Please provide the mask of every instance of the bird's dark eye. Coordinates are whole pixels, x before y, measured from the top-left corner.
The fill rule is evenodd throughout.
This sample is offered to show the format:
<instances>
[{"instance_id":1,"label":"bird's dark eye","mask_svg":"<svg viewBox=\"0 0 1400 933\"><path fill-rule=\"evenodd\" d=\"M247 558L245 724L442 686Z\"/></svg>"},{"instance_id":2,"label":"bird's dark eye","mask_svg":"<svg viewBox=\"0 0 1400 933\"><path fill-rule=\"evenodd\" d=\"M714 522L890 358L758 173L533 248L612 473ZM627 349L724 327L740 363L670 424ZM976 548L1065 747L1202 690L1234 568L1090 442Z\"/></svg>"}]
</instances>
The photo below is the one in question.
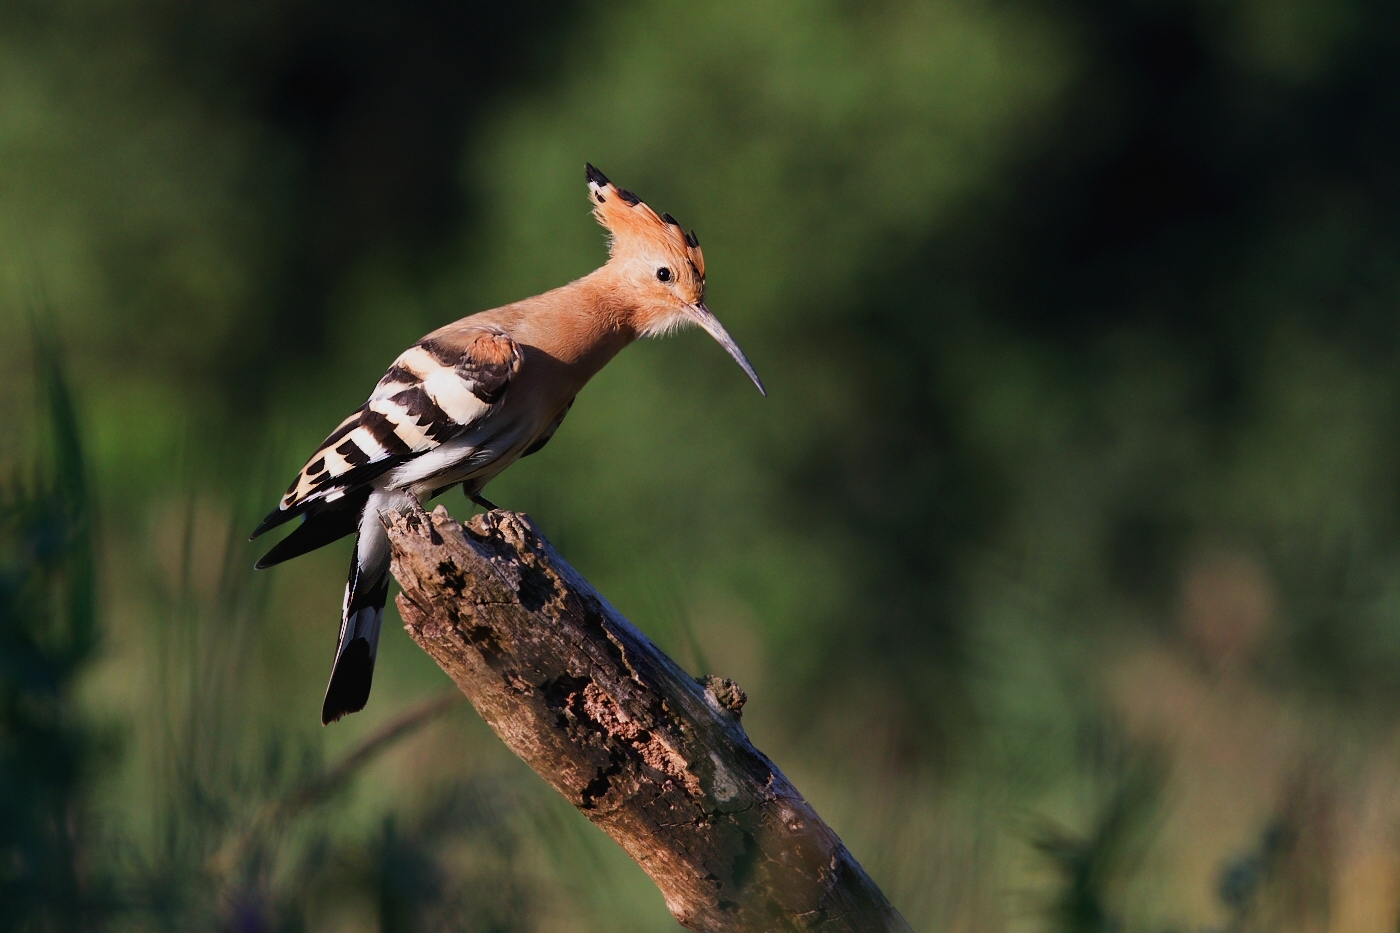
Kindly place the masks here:
<instances>
[{"instance_id":1,"label":"bird's dark eye","mask_svg":"<svg viewBox=\"0 0 1400 933\"><path fill-rule=\"evenodd\" d=\"M656 272L656 276L658 280L664 283L671 281L672 275L671 270L666 267L659 267Z\"/></svg>"}]
</instances>

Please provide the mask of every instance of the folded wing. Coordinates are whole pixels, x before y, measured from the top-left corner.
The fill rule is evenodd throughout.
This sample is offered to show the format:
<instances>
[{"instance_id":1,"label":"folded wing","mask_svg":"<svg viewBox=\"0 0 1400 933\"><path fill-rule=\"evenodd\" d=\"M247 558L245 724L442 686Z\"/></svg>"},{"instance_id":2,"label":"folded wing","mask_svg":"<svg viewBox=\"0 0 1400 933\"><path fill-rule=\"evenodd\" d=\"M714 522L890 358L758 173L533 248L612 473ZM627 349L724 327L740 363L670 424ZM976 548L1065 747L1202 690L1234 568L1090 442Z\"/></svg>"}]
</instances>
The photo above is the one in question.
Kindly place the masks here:
<instances>
[{"instance_id":1,"label":"folded wing","mask_svg":"<svg viewBox=\"0 0 1400 933\"><path fill-rule=\"evenodd\" d=\"M322 545L354 529L353 522L338 521L326 529L309 529L310 519L321 512L337 514L363 502L360 491L384 473L437 448L491 415L500 403L523 358L518 344L495 328L475 327L427 337L398 357L362 407L343 421L314 452L275 508L253 532L253 538L302 514L308 521L258 563L264 567ZM304 531L305 543L290 540Z\"/></svg>"}]
</instances>

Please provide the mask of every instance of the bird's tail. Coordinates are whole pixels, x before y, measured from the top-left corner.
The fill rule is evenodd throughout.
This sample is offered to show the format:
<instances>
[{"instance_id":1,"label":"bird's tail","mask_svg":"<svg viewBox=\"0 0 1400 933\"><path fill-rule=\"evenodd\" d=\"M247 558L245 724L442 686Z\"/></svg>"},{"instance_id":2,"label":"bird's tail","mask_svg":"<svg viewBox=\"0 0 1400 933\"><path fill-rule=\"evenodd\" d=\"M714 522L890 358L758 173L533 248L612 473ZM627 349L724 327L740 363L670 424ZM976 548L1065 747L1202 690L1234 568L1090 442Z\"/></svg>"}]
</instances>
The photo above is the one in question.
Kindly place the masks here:
<instances>
[{"instance_id":1,"label":"bird's tail","mask_svg":"<svg viewBox=\"0 0 1400 933\"><path fill-rule=\"evenodd\" d=\"M328 724L364 708L369 697L383 613L389 588L388 555L387 541L377 515L371 511L372 522L362 522L352 557L343 604L342 619L335 661L323 703L322 722Z\"/></svg>"}]
</instances>

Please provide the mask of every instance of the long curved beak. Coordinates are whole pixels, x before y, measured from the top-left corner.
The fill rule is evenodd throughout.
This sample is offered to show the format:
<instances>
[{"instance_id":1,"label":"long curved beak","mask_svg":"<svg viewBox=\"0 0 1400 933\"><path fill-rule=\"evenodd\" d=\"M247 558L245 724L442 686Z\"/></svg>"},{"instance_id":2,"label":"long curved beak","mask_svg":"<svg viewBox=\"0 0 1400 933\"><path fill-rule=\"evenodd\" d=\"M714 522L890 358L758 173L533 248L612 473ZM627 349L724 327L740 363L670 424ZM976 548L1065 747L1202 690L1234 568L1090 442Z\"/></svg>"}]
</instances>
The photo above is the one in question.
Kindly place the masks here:
<instances>
[{"instance_id":1,"label":"long curved beak","mask_svg":"<svg viewBox=\"0 0 1400 933\"><path fill-rule=\"evenodd\" d=\"M687 306L687 310L692 319L721 345L750 378L762 395L766 398L766 391L759 377L741 349L714 315L702 302Z\"/></svg>"}]
</instances>

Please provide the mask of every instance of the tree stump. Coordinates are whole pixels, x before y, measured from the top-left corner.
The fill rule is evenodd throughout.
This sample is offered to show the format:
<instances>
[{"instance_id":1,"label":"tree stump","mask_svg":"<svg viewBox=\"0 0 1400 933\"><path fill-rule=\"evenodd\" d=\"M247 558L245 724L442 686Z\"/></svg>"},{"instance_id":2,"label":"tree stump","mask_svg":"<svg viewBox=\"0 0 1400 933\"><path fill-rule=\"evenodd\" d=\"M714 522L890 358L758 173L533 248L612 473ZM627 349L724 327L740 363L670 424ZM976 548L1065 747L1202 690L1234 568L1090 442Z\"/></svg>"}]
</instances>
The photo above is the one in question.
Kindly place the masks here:
<instances>
[{"instance_id":1,"label":"tree stump","mask_svg":"<svg viewBox=\"0 0 1400 933\"><path fill-rule=\"evenodd\" d=\"M739 719L746 696L734 683L714 676L698 682L660 651L561 559L526 515L496 510L476 517L463 528L440 506L430 515L420 511L383 515L393 550L392 570L403 590L396 600L408 633L445 671L509 748L621 846L654 879L676 921L695 931L909 931L909 927L834 834L774 765L749 742Z\"/></svg>"}]
</instances>

